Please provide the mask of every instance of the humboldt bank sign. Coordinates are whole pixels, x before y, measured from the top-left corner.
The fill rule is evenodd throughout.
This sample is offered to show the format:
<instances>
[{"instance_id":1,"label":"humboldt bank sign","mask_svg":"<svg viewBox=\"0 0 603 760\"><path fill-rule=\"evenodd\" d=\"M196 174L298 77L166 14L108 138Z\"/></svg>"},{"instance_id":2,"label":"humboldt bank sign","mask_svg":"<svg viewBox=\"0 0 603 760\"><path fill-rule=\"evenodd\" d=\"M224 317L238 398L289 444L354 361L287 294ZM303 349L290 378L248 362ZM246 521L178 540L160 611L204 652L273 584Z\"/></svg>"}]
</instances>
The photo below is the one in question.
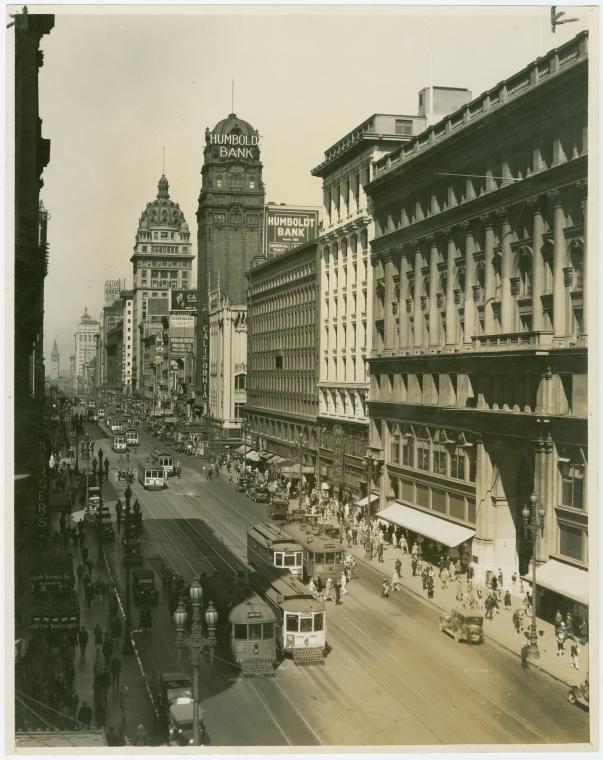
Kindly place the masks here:
<instances>
[{"instance_id":1,"label":"humboldt bank sign","mask_svg":"<svg viewBox=\"0 0 603 760\"><path fill-rule=\"evenodd\" d=\"M259 150L259 135L225 134L218 134L210 131L207 138L210 146L218 146L219 151L217 156L221 159L247 159L254 160L258 158Z\"/></svg>"}]
</instances>

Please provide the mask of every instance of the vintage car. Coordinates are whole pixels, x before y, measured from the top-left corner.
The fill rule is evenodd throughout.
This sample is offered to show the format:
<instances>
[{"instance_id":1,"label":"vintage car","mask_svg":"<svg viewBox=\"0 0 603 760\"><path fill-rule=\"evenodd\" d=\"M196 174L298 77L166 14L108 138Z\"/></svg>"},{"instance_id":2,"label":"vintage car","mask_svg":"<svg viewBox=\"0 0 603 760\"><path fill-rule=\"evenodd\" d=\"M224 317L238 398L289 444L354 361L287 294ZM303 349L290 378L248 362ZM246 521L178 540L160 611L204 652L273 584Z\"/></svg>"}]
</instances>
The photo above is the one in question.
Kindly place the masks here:
<instances>
[{"instance_id":1,"label":"vintage car","mask_svg":"<svg viewBox=\"0 0 603 760\"><path fill-rule=\"evenodd\" d=\"M187 703L176 703L171 705L169 709L169 744L177 746L185 746L194 744L193 729L193 711L194 707L192 701ZM209 738L206 731L204 722L202 717L203 713L200 707L200 714L199 730L200 734L200 744L205 745L209 744Z\"/></svg>"},{"instance_id":2,"label":"vintage car","mask_svg":"<svg viewBox=\"0 0 603 760\"><path fill-rule=\"evenodd\" d=\"M568 694L568 701L572 704L576 704L581 706L588 710L589 710L589 680L588 677L581 684L571 687Z\"/></svg>"},{"instance_id":3,"label":"vintage car","mask_svg":"<svg viewBox=\"0 0 603 760\"><path fill-rule=\"evenodd\" d=\"M192 702L192 685L191 678L188 674L180 672L165 672L160 675L157 696L157 705L160 717L167 721L170 706L177 703L182 704L188 702Z\"/></svg>"},{"instance_id":4,"label":"vintage car","mask_svg":"<svg viewBox=\"0 0 603 760\"><path fill-rule=\"evenodd\" d=\"M439 619L439 627L441 631L451 634L455 641L459 642L463 640L473 643L483 643L483 615L473 613L467 614L463 611L454 609L449 612L442 614Z\"/></svg>"},{"instance_id":5,"label":"vintage car","mask_svg":"<svg viewBox=\"0 0 603 760\"><path fill-rule=\"evenodd\" d=\"M159 593L155 585L155 580L154 573L149 569L141 568L143 569L137 569L132 572L132 589L133 599L135 603L140 605L151 604L157 604L159 599Z\"/></svg>"},{"instance_id":6,"label":"vintage car","mask_svg":"<svg viewBox=\"0 0 603 760\"><path fill-rule=\"evenodd\" d=\"M101 504L96 511L96 522L97 528L100 532L103 539L115 540L115 536L112 523L112 519L110 510L108 506L104 504Z\"/></svg>"},{"instance_id":7,"label":"vintage car","mask_svg":"<svg viewBox=\"0 0 603 760\"><path fill-rule=\"evenodd\" d=\"M271 498L270 492L267 487L261 486L257 486L249 490L248 494L250 499L257 503L269 503Z\"/></svg>"},{"instance_id":8,"label":"vintage car","mask_svg":"<svg viewBox=\"0 0 603 760\"><path fill-rule=\"evenodd\" d=\"M249 477L240 476L236 484L236 490L240 492L246 492L250 488L252 481Z\"/></svg>"}]
</instances>

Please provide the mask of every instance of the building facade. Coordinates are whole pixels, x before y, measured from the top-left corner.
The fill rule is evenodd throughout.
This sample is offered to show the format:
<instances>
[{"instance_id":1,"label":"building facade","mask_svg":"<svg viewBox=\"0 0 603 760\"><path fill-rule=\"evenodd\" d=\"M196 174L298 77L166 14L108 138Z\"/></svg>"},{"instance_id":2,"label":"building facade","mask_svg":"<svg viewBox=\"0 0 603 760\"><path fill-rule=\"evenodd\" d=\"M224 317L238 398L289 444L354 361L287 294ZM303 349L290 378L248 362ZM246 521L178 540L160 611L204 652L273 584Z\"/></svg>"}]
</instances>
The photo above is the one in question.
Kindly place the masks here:
<instances>
[{"instance_id":1,"label":"building facade","mask_svg":"<svg viewBox=\"0 0 603 760\"><path fill-rule=\"evenodd\" d=\"M97 338L100 334L100 323L89 316L86 308L84 314L80 317L80 322L74 334L76 387L80 393L88 393L88 388L87 381L88 373L87 369L90 361L96 357L97 347Z\"/></svg>"},{"instance_id":2,"label":"building facade","mask_svg":"<svg viewBox=\"0 0 603 760\"><path fill-rule=\"evenodd\" d=\"M124 316L125 388L131 387L133 391L140 391L143 378L143 341L145 332L143 325L149 316L169 316L170 306L170 290L189 290L192 286L192 264L194 256L191 252L190 232L180 207L170 198L168 181L163 174L159 181L157 197L147 205L140 218L131 262L133 266L133 286L126 299ZM127 314L130 306L132 315Z\"/></svg>"},{"instance_id":3,"label":"building facade","mask_svg":"<svg viewBox=\"0 0 603 760\"><path fill-rule=\"evenodd\" d=\"M245 276L255 258L263 255L264 190L258 132L251 125L232 113L211 130L206 129L202 181L197 213L198 229L198 329L196 407L198 413L209 411L209 294L211 289L219 289L234 304L246 304L247 284Z\"/></svg>"},{"instance_id":4,"label":"building facade","mask_svg":"<svg viewBox=\"0 0 603 760\"><path fill-rule=\"evenodd\" d=\"M260 451L265 450L299 463L304 473L313 475L317 466L318 436L317 420L318 408L317 380L318 340L317 330L318 296L317 242L315 241L250 268L248 275L249 287L247 304L248 314L248 363L246 420L249 439Z\"/></svg>"},{"instance_id":5,"label":"building facade","mask_svg":"<svg viewBox=\"0 0 603 760\"><path fill-rule=\"evenodd\" d=\"M101 320L100 349L100 368L99 373L101 380L101 384L108 384L108 371L107 364L109 335L117 325L122 323L123 317L123 305L118 291L116 298L108 304L106 302L108 295L108 284L120 281L105 281L105 305L102 311ZM111 290L109 295L113 296L114 294Z\"/></svg>"},{"instance_id":6,"label":"building facade","mask_svg":"<svg viewBox=\"0 0 603 760\"><path fill-rule=\"evenodd\" d=\"M121 394L124 388L123 377L123 326L120 321L114 327L107 332L105 343L105 368L104 385L106 390Z\"/></svg>"},{"instance_id":7,"label":"building facade","mask_svg":"<svg viewBox=\"0 0 603 760\"><path fill-rule=\"evenodd\" d=\"M220 437L240 437L244 407L246 403L247 357L247 307L243 305L233 305L220 290L210 292L209 313L210 358L209 363L209 413L211 426Z\"/></svg>"},{"instance_id":8,"label":"building facade","mask_svg":"<svg viewBox=\"0 0 603 760\"><path fill-rule=\"evenodd\" d=\"M501 568L505 579L527 572L530 559L539 565L538 583L544 591L542 613L559 605L583 618L587 602L588 466L587 435L587 317L585 295L588 262L586 237L588 36L583 33L497 85L379 161L367 190L373 205L375 236L372 246L373 288L371 378L369 398L370 448L381 464L373 484L379 487L381 514L409 529L420 522L429 526L426 541L454 548L475 565L478 579ZM534 547L524 537L524 511L534 495L545 522ZM438 175L440 166L451 174Z\"/></svg>"}]
</instances>

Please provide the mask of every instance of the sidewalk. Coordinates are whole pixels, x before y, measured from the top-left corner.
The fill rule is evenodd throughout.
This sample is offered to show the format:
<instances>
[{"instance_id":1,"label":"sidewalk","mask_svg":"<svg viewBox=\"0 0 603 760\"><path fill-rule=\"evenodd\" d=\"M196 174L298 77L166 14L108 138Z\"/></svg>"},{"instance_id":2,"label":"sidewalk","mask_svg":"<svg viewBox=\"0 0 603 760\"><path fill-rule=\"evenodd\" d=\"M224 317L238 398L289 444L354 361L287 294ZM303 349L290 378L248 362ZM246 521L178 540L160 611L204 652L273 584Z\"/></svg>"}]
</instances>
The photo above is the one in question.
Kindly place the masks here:
<instances>
[{"instance_id":1,"label":"sidewalk","mask_svg":"<svg viewBox=\"0 0 603 760\"><path fill-rule=\"evenodd\" d=\"M402 561L401 582L403 588L422 597L425 601L442 610L449 610L456 607L462 610L462 604L456 600L456 588L453 581L443 590L437 569L434 586L434 600L427 600L427 591L423 589L421 577L412 575L410 554L404 554L401 550L386 544L384 548L383 562L379 562L377 558L366 559L364 546L358 545L347 547L347 551L362 563L375 569L390 581L395 569L394 564L398 558ZM588 675L589 645L580 646L580 668L579 672L572 668L568 642L566 640L565 655L557 657L557 644L553 625L537 618L537 628L539 632L538 646L540 651L540 659L529 661L529 667L535 667L568 685L578 685ZM512 617L514 609L522 607L522 597L512 593L512 605L510 611L505 611L501 603L499 611L492 620L484 620L484 635L515 654L519 662L521 655L520 651L526 641L524 635L515 635ZM524 617L523 630L528 630L530 620Z\"/></svg>"},{"instance_id":2,"label":"sidewalk","mask_svg":"<svg viewBox=\"0 0 603 760\"><path fill-rule=\"evenodd\" d=\"M85 655L76 648L74 690L78 694L80 707L85 700L94 709L94 696L93 687L96 652L94 644L94 628L98 624L104 631L110 623L109 596L117 590L123 600L123 584L119 583L115 569L116 564L120 562L118 538L115 545L104 542L105 561L100 568L97 563L99 548L96 529L88 527L85 544L94 563L92 578L100 577L104 582L109 581L110 594L101 600L95 597L90 609L86 604L82 586L77 590L80 607L80 625L87 629L89 637ZM155 715L144 678L135 653L122 655L123 635L119 639L114 638L113 650L122 662L120 684L128 687L128 701L123 717L120 703L119 690L113 686L108 689L105 728L107 732L111 727L119 734L123 733L132 743L139 723L143 724L151 741L155 731ZM75 512L84 509L82 488L71 492L71 511ZM106 484L103 479L103 500L112 507L117 496L110 480ZM74 557L74 571L81 559L80 548L69 547ZM52 528L58 527L59 513L52 516L56 523Z\"/></svg>"}]
</instances>

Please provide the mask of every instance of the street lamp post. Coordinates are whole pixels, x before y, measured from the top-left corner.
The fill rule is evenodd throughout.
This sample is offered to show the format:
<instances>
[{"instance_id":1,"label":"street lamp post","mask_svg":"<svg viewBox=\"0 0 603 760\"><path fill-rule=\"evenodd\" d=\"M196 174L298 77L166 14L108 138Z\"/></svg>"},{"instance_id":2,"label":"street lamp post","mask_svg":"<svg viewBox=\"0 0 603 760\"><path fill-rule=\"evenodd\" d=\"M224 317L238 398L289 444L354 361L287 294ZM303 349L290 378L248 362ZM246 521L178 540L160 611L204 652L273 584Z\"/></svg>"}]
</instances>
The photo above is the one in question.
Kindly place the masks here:
<instances>
[{"instance_id":1,"label":"street lamp post","mask_svg":"<svg viewBox=\"0 0 603 760\"><path fill-rule=\"evenodd\" d=\"M538 636L536 620L536 598L537 594L536 583L536 547L539 533L543 537L546 512L546 508L538 502L537 496L533 493L530 497L530 505L525 505L522 510L522 516L525 540L532 544L532 611L529 638L529 644L527 650L527 657L534 659L538 659L540 655L538 645Z\"/></svg>"},{"instance_id":2,"label":"street lamp post","mask_svg":"<svg viewBox=\"0 0 603 760\"><path fill-rule=\"evenodd\" d=\"M376 461L370 453L365 456L365 458L367 473L367 516L370 516L372 499L372 491L373 477L376 470Z\"/></svg>"},{"instance_id":3,"label":"street lamp post","mask_svg":"<svg viewBox=\"0 0 603 760\"><path fill-rule=\"evenodd\" d=\"M199 670L202 649L207 646L209 650L210 666L213 666L216 641L215 633L218 619L218 614L210 600L204 616L208 632L208 638L204 637L202 633L201 613L203 596L203 591L198 578L194 578L190 587L190 595L192 606L192 616L190 637L187 643L190 651L190 661L193 668L193 744L198 747L201 743L199 684ZM173 616L174 623L176 627L176 644L179 663L181 660L181 652L184 641L183 637L185 625L187 621L187 614L181 601Z\"/></svg>"}]
</instances>

